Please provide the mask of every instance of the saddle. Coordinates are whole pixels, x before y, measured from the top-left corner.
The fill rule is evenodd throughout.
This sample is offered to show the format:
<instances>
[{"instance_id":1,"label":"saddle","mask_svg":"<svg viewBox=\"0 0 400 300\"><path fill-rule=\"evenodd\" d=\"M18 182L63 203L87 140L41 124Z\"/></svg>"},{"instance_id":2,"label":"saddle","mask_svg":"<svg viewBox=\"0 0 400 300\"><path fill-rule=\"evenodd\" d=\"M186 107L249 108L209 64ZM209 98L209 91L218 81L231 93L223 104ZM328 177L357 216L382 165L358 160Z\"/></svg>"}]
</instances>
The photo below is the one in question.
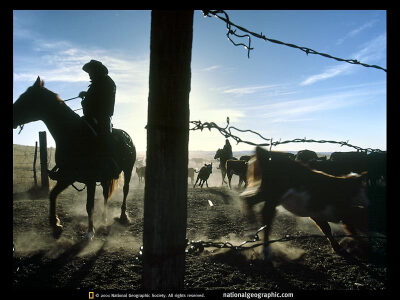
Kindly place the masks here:
<instances>
[{"instance_id":1,"label":"saddle","mask_svg":"<svg viewBox=\"0 0 400 300\"><path fill-rule=\"evenodd\" d=\"M113 132L105 134L101 132L86 120L82 118L82 137L81 151L76 150L75 155L71 155L70 151L60 149L61 153L60 155L66 163L61 166L56 165L52 170L48 170L48 177L53 180L58 180L62 178L80 178L91 179L97 181L101 181L107 178L117 179L122 170L119 163L119 140Z\"/></svg>"}]
</instances>

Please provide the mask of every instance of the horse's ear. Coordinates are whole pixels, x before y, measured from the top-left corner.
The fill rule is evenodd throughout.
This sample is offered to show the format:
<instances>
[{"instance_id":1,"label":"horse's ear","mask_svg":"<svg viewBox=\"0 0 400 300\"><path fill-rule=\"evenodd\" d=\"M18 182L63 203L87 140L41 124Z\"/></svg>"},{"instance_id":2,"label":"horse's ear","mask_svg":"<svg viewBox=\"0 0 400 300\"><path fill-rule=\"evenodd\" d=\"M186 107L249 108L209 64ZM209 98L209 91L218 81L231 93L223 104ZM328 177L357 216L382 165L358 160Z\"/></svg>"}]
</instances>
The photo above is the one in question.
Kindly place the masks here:
<instances>
[{"instance_id":1,"label":"horse's ear","mask_svg":"<svg viewBox=\"0 0 400 300\"><path fill-rule=\"evenodd\" d=\"M41 80L39 76L38 76L33 86L39 87L43 87L44 85L44 81Z\"/></svg>"}]
</instances>

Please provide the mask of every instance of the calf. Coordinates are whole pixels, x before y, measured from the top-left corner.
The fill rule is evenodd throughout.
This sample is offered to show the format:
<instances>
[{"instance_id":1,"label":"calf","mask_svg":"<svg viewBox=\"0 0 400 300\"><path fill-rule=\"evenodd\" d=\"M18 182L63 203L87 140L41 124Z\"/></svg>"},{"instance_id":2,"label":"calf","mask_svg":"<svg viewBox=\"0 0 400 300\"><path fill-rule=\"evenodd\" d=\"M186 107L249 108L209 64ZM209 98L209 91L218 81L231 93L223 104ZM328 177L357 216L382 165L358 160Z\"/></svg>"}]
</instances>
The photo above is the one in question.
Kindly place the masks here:
<instances>
[{"instance_id":1,"label":"calf","mask_svg":"<svg viewBox=\"0 0 400 300\"><path fill-rule=\"evenodd\" d=\"M226 162L226 166L228 181L230 189L231 187L231 181L232 177L234 174L239 176L239 182L238 187L240 187L243 181L245 184L245 188L247 185L246 175L247 171L247 162L243 160L227 160Z\"/></svg>"},{"instance_id":2,"label":"calf","mask_svg":"<svg viewBox=\"0 0 400 300\"><path fill-rule=\"evenodd\" d=\"M255 158L249 161L248 188L240 195L250 212L253 205L260 202L265 202L262 212L263 223L266 225L265 236L264 254L267 259L269 250L268 239L272 222L276 212L275 208L280 205L290 212L298 216L311 218L328 239L334 251L340 254L348 254L333 237L328 222L337 222L342 221L345 231L350 234L355 234L357 229L367 231L367 209L368 201L363 183L364 174L338 177L330 175L320 171L311 170L308 166L301 162L289 160L278 160L270 159L270 152L257 146ZM258 187L254 184L260 180Z\"/></svg>"},{"instance_id":3,"label":"calf","mask_svg":"<svg viewBox=\"0 0 400 300\"><path fill-rule=\"evenodd\" d=\"M207 188L208 186L207 180L212 172L212 163L209 164L205 164L200 170L195 183L193 187L195 187L198 181L200 180L199 185L202 189L202 187L205 181Z\"/></svg>"},{"instance_id":4,"label":"calf","mask_svg":"<svg viewBox=\"0 0 400 300\"><path fill-rule=\"evenodd\" d=\"M146 167L145 166L143 167L137 168L136 166L136 172L139 178L139 182L143 181L143 180L145 177L145 171Z\"/></svg>"}]
</instances>

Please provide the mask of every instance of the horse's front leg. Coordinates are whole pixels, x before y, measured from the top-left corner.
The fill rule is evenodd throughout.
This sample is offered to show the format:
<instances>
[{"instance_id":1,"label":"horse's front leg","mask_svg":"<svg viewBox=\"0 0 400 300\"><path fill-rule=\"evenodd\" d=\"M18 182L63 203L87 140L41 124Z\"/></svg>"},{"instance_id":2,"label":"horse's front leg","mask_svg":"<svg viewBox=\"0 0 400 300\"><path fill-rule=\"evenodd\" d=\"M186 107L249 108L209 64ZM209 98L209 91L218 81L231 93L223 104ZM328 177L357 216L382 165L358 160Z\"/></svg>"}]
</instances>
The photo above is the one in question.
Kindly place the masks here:
<instances>
[{"instance_id":1,"label":"horse's front leg","mask_svg":"<svg viewBox=\"0 0 400 300\"><path fill-rule=\"evenodd\" d=\"M264 241L263 250L264 260L269 261L271 261L271 250L269 241L269 237L271 230L271 226L276 213L276 206L275 204L266 202L264 205L263 211L262 215L263 223L266 226L264 230ZM268 201L271 202L273 201Z\"/></svg>"},{"instance_id":2,"label":"horse's front leg","mask_svg":"<svg viewBox=\"0 0 400 300\"><path fill-rule=\"evenodd\" d=\"M95 195L96 182L89 182L91 183L87 183L87 201L86 208L88 216L88 231L87 236L86 236L88 240L92 240L94 236L95 232L94 226L93 223L94 201Z\"/></svg>"},{"instance_id":3,"label":"horse's front leg","mask_svg":"<svg viewBox=\"0 0 400 300\"><path fill-rule=\"evenodd\" d=\"M104 203L103 216L103 223L106 224L107 224L107 215L108 207L109 191L111 183L111 181L109 180L108 180L101 182L101 183L103 190Z\"/></svg>"},{"instance_id":4,"label":"horse's front leg","mask_svg":"<svg viewBox=\"0 0 400 300\"><path fill-rule=\"evenodd\" d=\"M221 187L225 182L226 184L225 177L226 175L226 171L222 168L221 167L221 172L222 180Z\"/></svg>"},{"instance_id":5,"label":"horse's front leg","mask_svg":"<svg viewBox=\"0 0 400 300\"><path fill-rule=\"evenodd\" d=\"M60 236L62 232L63 228L57 215L57 208L56 210L57 199L58 195L69 186L72 182L61 181L57 181L56 185L54 187L51 191L49 196L50 204L49 217L50 225L53 229L53 234L54 238L58 239Z\"/></svg>"},{"instance_id":6,"label":"horse's front leg","mask_svg":"<svg viewBox=\"0 0 400 300\"><path fill-rule=\"evenodd\" d=\"M120 221L122 224L129 225L130 223L130 219L127 213L127 197L129 190L129 184L131 177L131 172L127 171L125 172L124 170L124 177L123 196L123 201L121 206L121 210Z\"/></svg>"}]
</instances>

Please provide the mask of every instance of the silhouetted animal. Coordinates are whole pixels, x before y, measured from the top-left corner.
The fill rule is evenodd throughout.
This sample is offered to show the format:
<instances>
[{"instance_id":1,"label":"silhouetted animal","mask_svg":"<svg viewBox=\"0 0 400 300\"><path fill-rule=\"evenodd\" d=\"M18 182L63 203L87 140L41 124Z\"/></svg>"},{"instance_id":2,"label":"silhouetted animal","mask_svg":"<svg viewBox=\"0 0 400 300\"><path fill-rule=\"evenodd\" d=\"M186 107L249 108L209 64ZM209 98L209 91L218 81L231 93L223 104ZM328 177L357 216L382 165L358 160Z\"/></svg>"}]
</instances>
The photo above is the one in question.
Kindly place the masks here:
<instances>
[{"instance_id":1,"label":"silhouetted animal","mask_svg":"<svg viewBox=\"0 0 400 300\"><path fill-rule=\"evenodd\" d=\"M243 160L227 160L226 163L227 176L228 178L229 186L231 189L231 181L232 177L234 174L239 176L239 182L238 187L240 187L243 181L244 182L246 187L247 183L246 177L247 169L247 162Z\"/></svg>"},{"instance_id":2,"label":"silhouetted animal","mask_svg":"<svg viewBox=\"0 0 400 300\"><path fill-rule=\"evenodd\" d=\"M208 186L207 180L212 172L212 163L209 164L206 164L202 167L198 173L198 175L195 183L193 187L195 187L198 181L199 181L199 185L202 189L204 183L206 183L207 188Z\"/></svg>"},{"instance_id":3,"label":"silhouetted animal","mask_svg":"<svg viewBox=\"0 0 400 300\"><path fill-rule=\"evenodd\" d=\"M139 180L139 182L143 182L144 178L145 180L145 174L146 168L144 165L143 167L137 168L136 167L136 172L138 176Z\"/></svg>"},{"instance_id":4,"label":"silhouetted animal","mask_svg":"<svg viewBox=\"0 0 400 300\"><path fill-rule=\"evenodd\" d=\"M370 152L372 153L368 154L367 160L368 164L368 169L369 183L373 186L377 185L376 184L379 179L383 179L386 184L387 164L387 157L386 152Z\"/></svg>"},{"instance_id":5,"label":"silhouetted animal","mask_svg":"<svg viewBox=\"0 0 400 300\"><path fill-rule=\"evenodd\" d=\"M312 170L306 165L298 161L269 159L271 153L257 146L255 158L249 161L248 182L248 187L241 195L244 204L251 216L251 208L254 204L265 201L262 213L263 224L266 225L264 254L268 257L269 248L268 240L276 210L276 206L281 205L290 212L300 217L310 217L329 240L333 249L339 254L348 254L333 237L328 222L337 222L342 221L345 231L351 234L356 234L356 229L367 231L367 209L368 201L363 181L365 174L359 175L337 177L318 171Z\"/></svg>"},{"instance_id":6,"label":"silhouetted animal","mask_svg":"<svg viewBox=\"0 0 400 300\"><path fill-rule=\"evenodd\" d=\"M299 161L307 162L312 159L317 160L318 158L316 152L309 150L305 149L307 150L302 150L298 151L298 152L295 157L296 160L301 160Z\"/></svg>"},{"instance_id":7,"label":"silhouetted animal","mask_svg":"<svg viewBox=\"0 0 400 300\"><path fill-rule=\"evenodd\" d=\"M188 168L188 178L192 179L191 180L191 184L193 184L194 178L195 169L193 168Z\"/></svg>"},{"instance_id":8,"label":"silhouetted animal","mask_svg":"<svg viewBox=\"0 0 400 300\"><path fill-rule=\"evenodd\" d=\"M227 182L225 181L226 171L226 161L231 158L229 158L229 153L228 153L222 149L218 149L215 154L214 159L219 159L220 161L219 168L221 171L222 181L221 185L222 185ZM236 160L238 159L234 157L230 159Z\"/></svg>"},{"instance_id":9,"label":"silhouetted animal","mask_svg":"<svg viewBox=\"0 0 400 300\"><path fill-rule=\"evenodd\" d=\"M74 112L53 92L44 87L44 82L38 77L35 83L22 94L13 105L13 127L40 120L44 122L56 142L56 149L55 160L58 170L56 174L54 168L50 173L57 182L50 194L50 209L49 217L54 237L58 238L62 232L62 227L56 212L56 204L57 196L65 189L76 181L86 184L87 190L87 199L86 210L88 214L88 239L93 238L95 231L93 224L93 216L96 182L100 181L103 188L104 204L103 217L106 221L107 213L107 202L113 191L118 180L110 172L107 155L99 156L100 151L92 146L97 144L88 127L78 114ZM112 156L119 168L119 173L124 172L123 199L120 220L128 224L129 220L126 210L126 200L129 189L129 184L136 157L136 150L129 135L125 131L114 128L112 132L113 152L107 154Z\"/></svg>"},{"instance_id":10,"label":"silhouetted animal","mask_svg":"<svg viewBox=\"0 0 400 300\"><path fill-rule=\"evenodd\" d=\"M291 153L286 152L274 151L270 151L270 155L271 159L278 160L293 160L295 159L295 155Z\"/></svg>"},{"instance_id":11,"label":"silhouetted animal","mask_svg":"<svg viewBox=\"0 0 400 300\"><path fill-rule=\"evenodd\" d=\"M239 159L239 160L243 160L247 162L250 160L251 156L247 155L243 155L245 156L241 156Z\"/></svg>"}]
</instances>

